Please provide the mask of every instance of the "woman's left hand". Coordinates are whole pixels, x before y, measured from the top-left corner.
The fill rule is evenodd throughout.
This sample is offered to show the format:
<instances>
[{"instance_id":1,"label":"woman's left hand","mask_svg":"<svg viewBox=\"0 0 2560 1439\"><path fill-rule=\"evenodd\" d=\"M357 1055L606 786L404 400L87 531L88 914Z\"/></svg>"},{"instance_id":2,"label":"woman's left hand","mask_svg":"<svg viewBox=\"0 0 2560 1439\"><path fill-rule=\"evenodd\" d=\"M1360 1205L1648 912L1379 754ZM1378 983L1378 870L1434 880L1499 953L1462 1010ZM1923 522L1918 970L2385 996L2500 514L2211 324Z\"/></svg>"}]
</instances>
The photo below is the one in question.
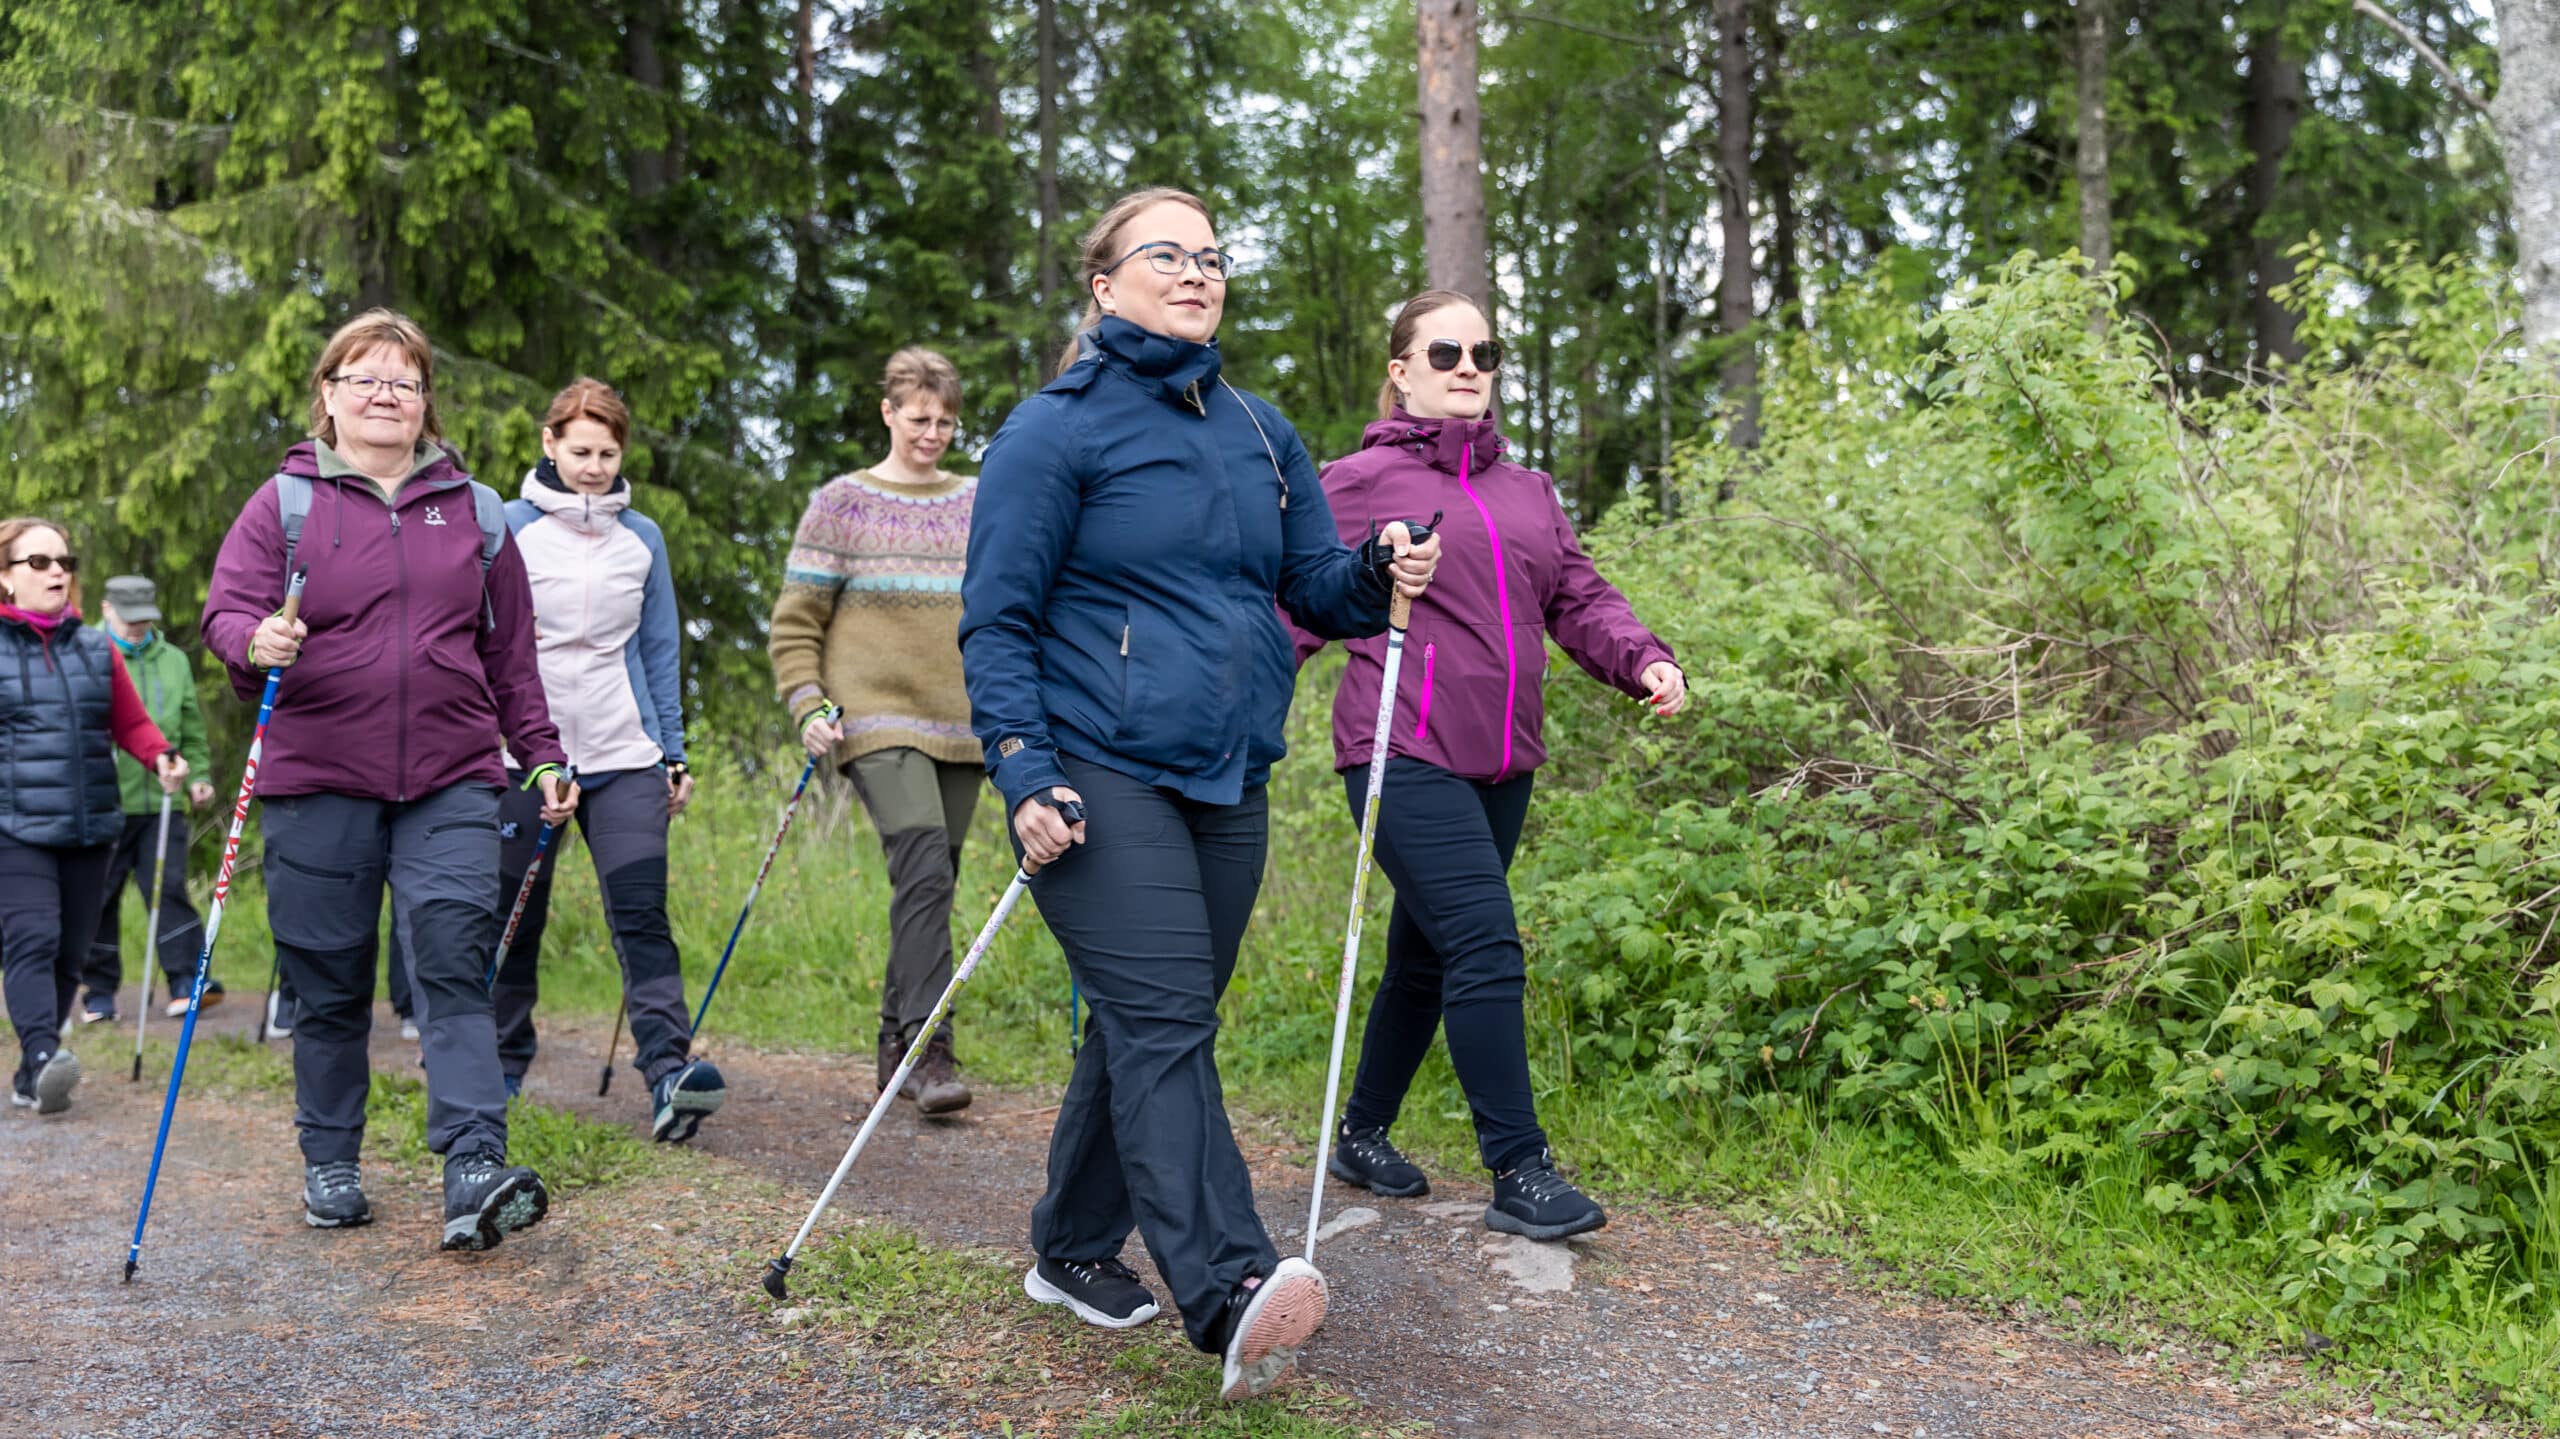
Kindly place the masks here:
<instances>
[{"instance_id":1,"label":"woman's left hand","mask_svg":"<svg viewBox=\"0 0 2560 1439\"><path fill-rule=\"evenodd\" d=\"M188 772L186 761L174 750L163 751L155 766L160 783L165 792L174 794L179 791Z\"/></svg>"},{"instance_id":2,"label":"woman's left hand","mask_svg":"<svg viewBox=\"0 0 2560 1439\"><path fill-rule=\"evenodd\" d=\"M689 802L694 788L694 780L688 771L672 771L667 775L668 791L668 812L671 818L681 814Z\"/></svg>"},{"instance_id":3,"label":"woman's left hand","mask_svg":"<svg viewBox=\"0 0 2560 1439\"><path fill-rule=\"evenodd\" d=\"M1651 691L1644 701L1652 705L1657 715L1666 717L1677 713L1684 707L1687 696L1685 676L1678 666L1669 661L1657 661L1645 668L1639 679Z\"/></svg>"},{"instance_id":4,"label":"woman's left hand","mask_svg":"<svg viewBox=\"0 0 2560 1439\"><path fill-rule=\"evenodd\" d=\"M1381 540L1393 549L1395 558L1390 567L1396 592L1408 599L1420 598L1435 572L1441 550L1440 536L1435 532L1418 547L1411 542L1410 532L1403 521L1386 524L1380 535Z\"/></svg>"}]
</instances>

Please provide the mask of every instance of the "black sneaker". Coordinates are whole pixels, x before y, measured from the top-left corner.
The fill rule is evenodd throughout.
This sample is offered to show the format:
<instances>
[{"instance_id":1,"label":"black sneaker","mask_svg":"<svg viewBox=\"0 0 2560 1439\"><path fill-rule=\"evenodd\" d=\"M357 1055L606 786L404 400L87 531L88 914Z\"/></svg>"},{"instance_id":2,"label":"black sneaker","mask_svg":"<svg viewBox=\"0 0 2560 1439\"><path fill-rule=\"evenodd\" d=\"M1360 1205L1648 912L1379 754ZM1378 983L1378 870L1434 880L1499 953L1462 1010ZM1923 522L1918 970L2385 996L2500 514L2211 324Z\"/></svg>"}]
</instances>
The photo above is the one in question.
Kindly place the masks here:
<instances>
[{"instance_id":1,"label":"black sneaker","mask_svg":"<svg viewBox=\"0 0 2560 1439\"><path fill-rule=\"evenodd\" d=\"M1294 1374L1298 1353L1324 1320L1330 1296L1323 1273L1301 1258L1284 1258L1269 1276L1240 1287L1230 1296L1218 1344L1222 1357L1221 1400L1235 1401L1260 1395Z\"/></svg>"},{"instance_id":2,"label":"black sneaker","mask_svg":"<svg viewBox=\"0 0 2560 1439\"><path fill-rule=\"evenodd\" d=\"M719 1070L708 1061L697 1060L667 1074L653 1088L653 1140L681 1144L695 1135L702 1120L718 1110L725 1100L725 1085Z\"/></svg>"},{"instance_id":3,"label":"black sneaker","mask_svg":"<svg viewBox=\"0 0 2560 1439\"><path fill-rule=\"evenodd\" d=\"M1429 1194L1428 1177L1389 1142L1385 1128L1353 1130L1346 1127L1339 1132L1327 1166L1332 1177L1384 1197L1414 1197Z\"/></svg>"},{"instance_id":4,"label":"black sneaker","mask_svg":"<svg viewBox=\"0 0 2560 1439\"><path fill-rule=\"evenodd\" d=\"M172 980L171 995L164 1007L164 1014L171 1019L182 1017L189 1007L189 988L193 983L191 974L183 979ZM220 981L208 979L199 1010L211 1010L222 1002L225 992Z\"/></svg>"},{"instance_id":5,"label":"black sneaker","mask_svg":"<svg viewBox=\"0 0 2560 1439\"><path fill-rule=\"evenodd\" d=\"M306 1164L305 1185L305 1216L307 1225L317 1228L351 1227L369 1224L373 1217L367 1200L360 1187L360 1165L354 1160Z\"/></svg>"},{"instance_id":6,"label":"black sneaker","mask_svg":"<svg viewBox=\"0 0 2560 1439\"><path fill-rule=\"evenodd\" d=\"M118 1014L112 995L89 1002L82 1012L80 1022L85 1025L117 1022Z\"/></svg>"},{"instance_id":7,"label":"black sneaker","mask_svg":"<svg viewBox=\"0 0 2560 1439\"><path fill-rule=\"evenodd\" d=\"M1484 1223L1491 1229L1539 1240L1554 1240L1604 1227L1607 1221L1604 1210L1556 1172L1550 1152L1542 1149L1532 1158L1495 1177L1494 1199L1484 1212Z\"/></svg>"},{"instance_id":8,"label":"black sneaker","mask_svg":"<svg viewBox=\"0 0 2560 1439\"><path fill-rule=\"evenodd\" d=\"M1117 1257L1091 1261L1064 1261L1042 1257L1024 1274L1024 1293L1039 1304L1064 1305L1087 1324L1122 1330L1145 1323L1161 1313L1155 1297Z\"/></svg>"},{"instance_id":9,"label":"black sneaker","mask_svg":"<svg viewBox=\"0 0 2560 1439\"><path fill-rule=\"evenodd\" d=\"M548 1194L539 1176L530 1168L508 1164L502 1155L485 1149L447 1158L444 1168L445 1217L441 1249L487 1250L498 1246L505 1234L529 1227L547 1213Z\"/></svg>"}]
</instances>

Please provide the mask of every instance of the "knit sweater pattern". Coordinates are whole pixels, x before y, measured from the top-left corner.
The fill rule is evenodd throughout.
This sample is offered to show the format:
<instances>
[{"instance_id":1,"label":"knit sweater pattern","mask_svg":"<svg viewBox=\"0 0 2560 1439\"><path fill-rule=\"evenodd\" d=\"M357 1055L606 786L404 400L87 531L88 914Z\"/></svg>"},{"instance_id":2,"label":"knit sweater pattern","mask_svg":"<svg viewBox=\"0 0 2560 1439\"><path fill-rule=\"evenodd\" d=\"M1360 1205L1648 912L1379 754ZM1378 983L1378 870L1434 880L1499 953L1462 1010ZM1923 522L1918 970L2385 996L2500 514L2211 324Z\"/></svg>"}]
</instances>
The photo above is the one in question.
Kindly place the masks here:
<instances>
[{"instance_id":1,"label":"knit sweater pattern","mask_svg":"<svg viewBox=\"0 0 2560 1439\"><path fill-rule=\"evenodd\" d=\"M962 577L977 481L939 471L931 484L902 484L862 471L838 477L816 491L798 525L771 620L769 648L777 691L797 723L828 699L842 707L844 739L832 757L839 766L868 753L904 747L950 763L980 764L983 752L972 731L958 643Z\"/></svg>"}]
</instances>

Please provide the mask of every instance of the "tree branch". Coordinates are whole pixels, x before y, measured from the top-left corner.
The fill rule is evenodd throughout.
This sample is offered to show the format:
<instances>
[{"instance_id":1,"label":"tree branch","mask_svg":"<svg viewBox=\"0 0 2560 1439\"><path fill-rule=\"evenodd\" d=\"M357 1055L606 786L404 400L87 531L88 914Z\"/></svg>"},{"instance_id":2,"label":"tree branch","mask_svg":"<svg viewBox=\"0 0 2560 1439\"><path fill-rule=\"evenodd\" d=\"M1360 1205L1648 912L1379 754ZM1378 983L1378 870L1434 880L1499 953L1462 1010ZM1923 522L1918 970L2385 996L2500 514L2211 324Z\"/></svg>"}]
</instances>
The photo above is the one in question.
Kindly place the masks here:
<instances>
[{"instance_id":1,"label":"tree branch","mask_svg":"<svg viewBox=\"0 0 2560 1439\"><path fill-rule=\"evenodd\" d=\"M2381 24L2414 50L2423 61L2439 75L2457 99L2481 114L2489 114L2489 103L2466 85L2445 59L2410 27L2378 6L2374 0L2354 0L2352 10Z\"/></svg>"}]
</instances>

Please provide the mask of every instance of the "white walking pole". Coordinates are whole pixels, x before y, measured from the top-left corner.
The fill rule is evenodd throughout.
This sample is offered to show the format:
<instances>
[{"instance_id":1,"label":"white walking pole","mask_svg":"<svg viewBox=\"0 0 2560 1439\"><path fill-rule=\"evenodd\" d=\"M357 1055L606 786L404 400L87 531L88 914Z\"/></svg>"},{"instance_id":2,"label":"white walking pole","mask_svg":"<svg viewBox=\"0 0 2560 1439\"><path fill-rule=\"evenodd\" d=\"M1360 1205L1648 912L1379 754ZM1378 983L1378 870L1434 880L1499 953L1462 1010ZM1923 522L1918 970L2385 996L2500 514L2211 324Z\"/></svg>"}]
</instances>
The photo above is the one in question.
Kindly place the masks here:
<instances>
[{"instance_id":1,"label":"white walking pole","mask_svg":"<svg viewBox=\"0 0 2560 1439\"><path fill-rule=\"evenodd\" d=\"M153 871L154 891L150 909L144 970L145 978L137 1020L136 1042L130 1078L133 1083L140 1079L147 1017L153 1002L153 978L158 962L157 950L162 902L168 880L165 870L167 863L167 847L174 795L164 790L159 822Z\"/></svg>"}]
</instances>

